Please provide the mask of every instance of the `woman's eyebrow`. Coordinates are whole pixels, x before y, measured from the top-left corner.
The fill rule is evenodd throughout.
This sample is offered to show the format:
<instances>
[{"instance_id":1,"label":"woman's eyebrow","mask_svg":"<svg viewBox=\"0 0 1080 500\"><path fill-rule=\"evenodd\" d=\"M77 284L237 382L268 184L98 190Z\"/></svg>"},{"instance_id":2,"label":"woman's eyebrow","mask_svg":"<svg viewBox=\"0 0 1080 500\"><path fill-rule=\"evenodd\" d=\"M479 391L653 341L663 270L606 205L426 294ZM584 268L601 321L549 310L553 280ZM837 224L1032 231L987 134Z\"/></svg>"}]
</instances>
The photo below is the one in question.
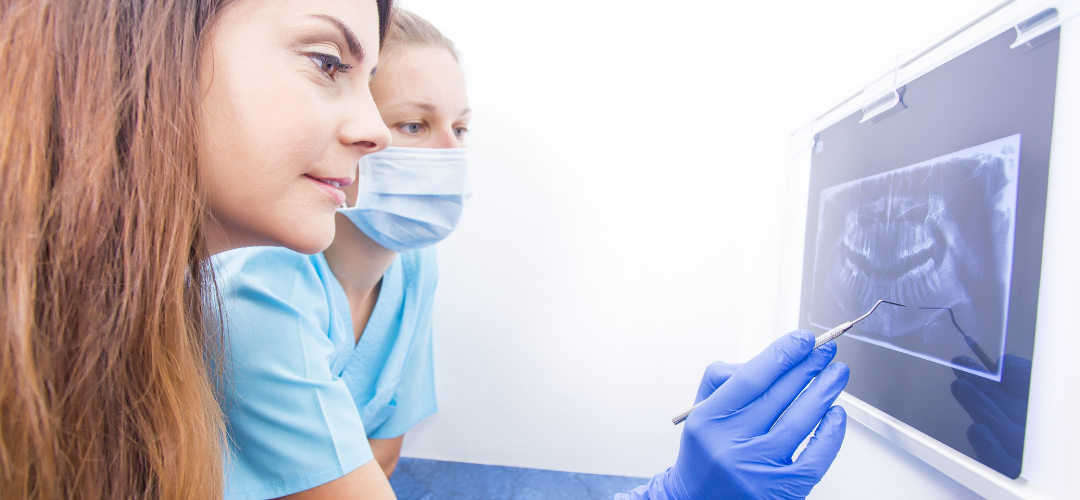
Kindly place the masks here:
<instances>
[{"instance_id":1,"label":"woman's eyebrow","mask_svg":"<svg viewBox=\"0 0 1080 500\"><path fill-rule=\"evenodd\" d=\"M356 61L362 61L364 58L364 51L360 44L358 39L350 28L343 22L339 19L333 16L321 14L313 14L311 17L328 22L335 26L342 34L346 41L349 52Z\"/></svg>"}]
</instances>

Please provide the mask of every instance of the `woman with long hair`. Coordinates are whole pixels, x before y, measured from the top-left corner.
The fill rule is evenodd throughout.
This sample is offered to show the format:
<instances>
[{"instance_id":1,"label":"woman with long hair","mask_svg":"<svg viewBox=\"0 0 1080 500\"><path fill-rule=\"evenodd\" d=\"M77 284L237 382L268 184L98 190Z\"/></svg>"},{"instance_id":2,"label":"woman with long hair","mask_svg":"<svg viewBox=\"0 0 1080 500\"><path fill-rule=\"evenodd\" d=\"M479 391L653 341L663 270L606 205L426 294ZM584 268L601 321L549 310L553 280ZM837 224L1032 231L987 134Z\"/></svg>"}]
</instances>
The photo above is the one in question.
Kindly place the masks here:
<instances>
[{"instance_id":1,"label":"woman with long hair","mask_svg":"<svg viewBox=\"0 0 1080 500\"><path fill-rule=\"evenodd\" d=\"M305 252L321 251L333 238L335 209L345 197L339 186L353 182L358 158L390 143L367 87L389 16L391 0L340 2L312 0L271 2L212 0L4 0L0 10L0 256L0 498L216 498L222 495L223 422L215 394L223 344L217 327L203 327L207 305L214 303L207 259L211 254L246 245L279 245Z\"/></svg>"}]
</instances>

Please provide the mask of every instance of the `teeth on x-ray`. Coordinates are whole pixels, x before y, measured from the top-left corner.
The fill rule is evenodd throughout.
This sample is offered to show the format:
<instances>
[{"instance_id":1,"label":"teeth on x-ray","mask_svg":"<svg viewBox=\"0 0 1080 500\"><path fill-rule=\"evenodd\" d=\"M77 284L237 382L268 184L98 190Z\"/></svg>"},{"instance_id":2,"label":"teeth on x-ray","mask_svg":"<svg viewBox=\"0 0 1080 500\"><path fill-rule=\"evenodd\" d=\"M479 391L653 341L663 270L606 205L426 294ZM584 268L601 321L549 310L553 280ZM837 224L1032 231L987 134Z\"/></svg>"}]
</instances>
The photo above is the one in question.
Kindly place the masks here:
<instances>
[{"instance_id":1,"label":"teeth on x-ray","mask_svg":"<svg viewBox=\"0 0 1080 500\"><path fill-rule=\"evenodd\" d=\"M969 353L969 344L950 318L941 319L946 307L954 311L956 321L992 356L1000 357L1004 342L1005 316L1011 272L1020 136L1016 135L916 164L831 187L821 191L813 294L809 321L820 328L830 328L862 313L880 299L918 306L905 311L898 308L883 309L860 323L848 336L952 366L951 358Z\"/></svg>"}]
</instances>

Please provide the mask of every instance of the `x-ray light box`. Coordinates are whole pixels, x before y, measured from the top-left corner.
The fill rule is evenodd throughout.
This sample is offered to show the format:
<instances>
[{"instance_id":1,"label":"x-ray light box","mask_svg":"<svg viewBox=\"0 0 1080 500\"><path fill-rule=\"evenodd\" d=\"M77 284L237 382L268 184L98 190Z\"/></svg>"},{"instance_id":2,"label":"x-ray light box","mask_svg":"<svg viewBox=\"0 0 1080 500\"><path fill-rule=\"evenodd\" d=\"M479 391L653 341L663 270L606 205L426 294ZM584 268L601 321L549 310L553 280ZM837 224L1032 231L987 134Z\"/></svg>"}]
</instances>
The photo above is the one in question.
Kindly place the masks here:
<instances>
[{"instance_id":1,"label":"x-ray light box","mask_svg":"<svg viewBox=\"0 0 1080 500\"><path fill-rule=\"evenodd\" d=\"M856 317L880 299L907 304L907 308L886 306L838 340L838 360L850 365L852 373L843 401L854 417L907 448L928 448L917 455L985 496L993 498L1037 498L1022 480L1031 372L1042 360L1034 358L1052 142L1068 140L1054 135L1061 33L1080 10L1075 1L1055 2L1005 2L870 85L858 96L822 115L805 131L809 163L798 314L799 326L819 334ZM948 54L927 62L952 44Z\"/></svg>"}]
</instances>

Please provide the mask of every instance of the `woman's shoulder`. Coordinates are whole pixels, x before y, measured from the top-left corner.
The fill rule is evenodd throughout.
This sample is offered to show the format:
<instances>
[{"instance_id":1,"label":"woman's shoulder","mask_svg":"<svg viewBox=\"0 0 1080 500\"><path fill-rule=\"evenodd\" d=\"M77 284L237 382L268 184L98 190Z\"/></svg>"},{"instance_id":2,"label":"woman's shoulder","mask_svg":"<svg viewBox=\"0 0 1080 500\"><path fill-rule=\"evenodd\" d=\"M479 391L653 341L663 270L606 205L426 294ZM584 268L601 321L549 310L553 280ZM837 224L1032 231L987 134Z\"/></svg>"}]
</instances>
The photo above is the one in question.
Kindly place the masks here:
<instances>
[{"instance_id":1,"label":"woman's shoulder","mask_svg":"<svg viewBox=\"0 0 1080 500\"><path fill-rule=\"evenodd\" d=\"M228 315L237 320L244 320L242 324L267 326L266 321L273 317L304 317L323 331L329 320L327 282L331 275L320 254L308 255L277 247L253 247L228 251L214 257L214 272L219 292Z\"/></svg>"},{"instance_id":2,"label":"woman's shoulder","mask_svg":"<svg viewBox=\"0 0 1080 500\"><path fill-rule=\"evenodd\" d=\"M214 271L219 288L227 295L234 295L246 289L257 289L277 295L294 290L297 286L307 284L320 287L323 277L320 269L318 255L305 255L282 247L251 247L226 251L212 258Z\"/></svg>"},{"instance_id":3,"label":"woman's shoulder","mask_svg":"<svg viewBox=\"0 0 1080 500\"><path fill-rule=\"evenodd\" d=\"M315 256L302 254L282 247L270 247L258 246L235 249L220 253L212 257L215 272L226 274L233 274L245 272L257 272L264 268L279 268L283 266L287 266L298 269L309 267L314 268Z\"/></svg>"},{"instance_id":4,"label":"woman's shoulder","mask_svg":"<svg viewBox=\"0 0 1080 500\"><path fill-rule=\"evenodd\" d=\"M438 273L437 255L435 245L423 248L407 251L400 254L400 260L407 273L420 276L429 277L436 277Z\"/></svg>"},{"instance_id":5,"label":"woman's shoulder","mask_svg":"<svg viewBox=\"0 0 1080 500\"><path fill-rule=\"evenodd\" d=\"M435 246L403 252L399 257L402 276L404 280L404 289L406 294L415 294L423 300L429 300L434 295L438 280L439 273Z\"/></svg>"}]
</instances>

